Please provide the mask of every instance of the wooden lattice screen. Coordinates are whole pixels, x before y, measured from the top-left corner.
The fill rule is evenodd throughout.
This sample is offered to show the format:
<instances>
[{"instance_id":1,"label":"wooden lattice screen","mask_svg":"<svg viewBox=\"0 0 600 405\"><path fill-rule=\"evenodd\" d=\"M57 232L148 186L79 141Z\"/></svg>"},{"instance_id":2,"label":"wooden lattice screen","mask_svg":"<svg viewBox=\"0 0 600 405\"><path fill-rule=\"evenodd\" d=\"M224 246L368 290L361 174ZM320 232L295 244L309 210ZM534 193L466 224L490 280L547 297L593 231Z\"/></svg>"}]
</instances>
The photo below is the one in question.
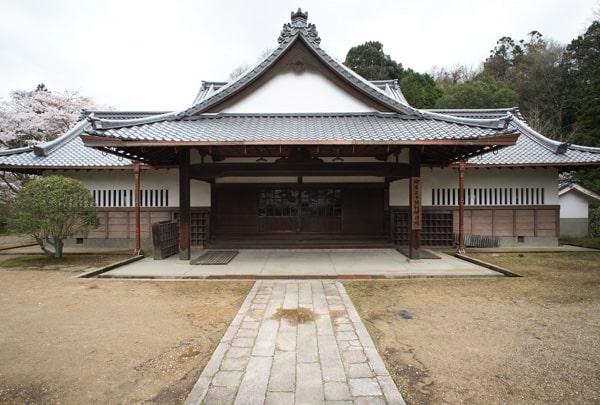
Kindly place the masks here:
<instances>
[{"instance_id":1,"label":"wooden lattice screen","mask_svg":"<svg viewBox=\"0 0 600 405\"><path fill-rule=\"evenodd\" d=\"M421 245L433 247L445 247L454 245L453 236L453 213L444 211L423 211L423 227L421 233ZM409 244L409 212L402 210L394 210L392 213L392 237L394 244L402 246Z\"/></svg>"}]
</instances>

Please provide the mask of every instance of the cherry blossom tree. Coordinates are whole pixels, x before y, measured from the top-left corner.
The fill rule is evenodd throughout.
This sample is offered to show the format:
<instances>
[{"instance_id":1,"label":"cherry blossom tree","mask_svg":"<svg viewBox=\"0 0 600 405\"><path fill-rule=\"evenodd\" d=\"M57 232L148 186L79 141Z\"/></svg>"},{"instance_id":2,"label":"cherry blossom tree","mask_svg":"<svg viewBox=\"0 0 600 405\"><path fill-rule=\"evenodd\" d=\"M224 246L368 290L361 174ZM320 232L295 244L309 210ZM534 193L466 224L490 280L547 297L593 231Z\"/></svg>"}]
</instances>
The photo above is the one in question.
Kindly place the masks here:
<instances>
[{"instance_id":1,"label":"cherry blossom tree","mask_svg":"<svg viewBox=\"0 0 600 405\"><path fill-rule=\"evenodd\" d=\"M91 98L83 96L76 92L55 93L48 90L44 84L40 84L34 91L17 90L12 92L9 100L0 100L0 149L8 149L32 146L38 143L55 139L70 129L75 123L82 109L106 109L108 108L96 105ZM25 174L0 171L0 178L3 183L0 187L0 200L10 201L14 195L32 176Z\"/></svg>"},{"instance_id":2,"label":"cherry blossom tree","mask_svg":"<svg viewBox=\"0 0 600 405\"><path fill-rule=\"evenodd\" d=\"M68 130L75 122L80 112L84 108L92 109L97 108L93 100L74 92L52 93L41 83L35 91L28 91L18 90L11 93L10 100L0 102L0 145L6 148L14 148L34 145L38 143L53 140Z\"/></svg>"}]
</instances>

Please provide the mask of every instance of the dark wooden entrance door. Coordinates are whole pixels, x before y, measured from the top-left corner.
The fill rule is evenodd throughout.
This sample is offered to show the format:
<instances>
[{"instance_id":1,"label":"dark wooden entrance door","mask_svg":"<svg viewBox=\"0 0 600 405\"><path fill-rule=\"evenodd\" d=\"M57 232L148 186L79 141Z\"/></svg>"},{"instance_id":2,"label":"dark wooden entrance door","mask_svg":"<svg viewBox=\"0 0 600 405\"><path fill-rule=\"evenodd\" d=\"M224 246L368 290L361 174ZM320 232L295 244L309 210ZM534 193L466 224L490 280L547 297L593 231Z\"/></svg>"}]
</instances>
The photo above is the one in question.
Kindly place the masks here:
<instances>
[{"instance_id":1,"label":"dark wooden entrance door","mask_svg":"<svg viewBox=\"0 0 600 405\"><path fill-rule=\"evenodd\" d=\"M226 185L215 188L213 234L216 241L226 239L263 241L323 240L332 241L346 238L356 240L374 238L385 238L385 219L383 199L384 194L382 186L331 186L309 185L273 186Z\"/></svg>"}]
</instances>

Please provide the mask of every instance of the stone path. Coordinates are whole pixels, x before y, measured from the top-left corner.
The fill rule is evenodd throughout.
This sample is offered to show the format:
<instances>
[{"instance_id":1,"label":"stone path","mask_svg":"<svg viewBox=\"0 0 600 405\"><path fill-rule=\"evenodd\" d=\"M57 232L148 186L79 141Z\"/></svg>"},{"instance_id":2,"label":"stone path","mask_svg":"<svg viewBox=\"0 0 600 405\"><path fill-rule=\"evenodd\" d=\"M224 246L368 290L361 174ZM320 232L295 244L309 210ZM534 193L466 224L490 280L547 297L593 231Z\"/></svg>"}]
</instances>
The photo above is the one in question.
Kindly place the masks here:
<instances>
[{"instance_id":1,"label":"stone path","mask_svg":"<svg viewBox=\"0 0 600 405\"><path fill-rule=\"evenodd\" d=\"M186 405L207 404L405 404L348 296L343 286L336 281L286 281L264 280L256 283L228 329L186 401Z\"/></svg>"}]
</instances>

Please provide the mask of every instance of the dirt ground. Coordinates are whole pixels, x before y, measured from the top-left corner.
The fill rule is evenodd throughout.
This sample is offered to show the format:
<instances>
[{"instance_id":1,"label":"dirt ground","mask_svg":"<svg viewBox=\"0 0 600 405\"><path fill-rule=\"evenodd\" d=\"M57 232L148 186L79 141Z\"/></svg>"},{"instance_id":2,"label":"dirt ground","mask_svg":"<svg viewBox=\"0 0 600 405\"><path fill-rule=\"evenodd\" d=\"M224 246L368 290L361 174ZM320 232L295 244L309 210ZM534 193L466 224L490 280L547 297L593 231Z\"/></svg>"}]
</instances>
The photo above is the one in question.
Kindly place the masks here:
<instances>
[{"instance_id":1,"label":"dirt ground","mask_svg":"<svg viewBox=\"0 0 600 405\"><path fill-rule=\"evenodd\" d=\"M89 280L73 279L75 273L57 270L32 270L0 269L0 404L78 404L95 403L114 404L137 403L177 404L183 401L193 386L252 285L248 282L140 281Z\"/></svg>"},{"instance_id":2,"label":"dirt ground","mask_svg":"<svg viewBox=\"0 0 600 405\"><path fill-rule=\"evenodd\" d=\"M523 278L465 279L419 279L399 281L349 282L344 284L407 403L414 404L600 404L600 254L576 254L478 255L479 259L498 264L522 274Z\"/></svg>"},{"instance_id":3,"label":"dirt ground","mask_svg":"<svg viewBox=\"0 0 600 405\"><path fill-rule=\"evenodd\" d=\"M353 281L344 283L408 404L585 404L600 403L600 254L565 254L543 255L526 254L522 257L515 255L484 255L477 257L503 266L526 276L521 278L465 279L418 279L398 281ZM82 267L77 265L62 270L0 269L0 404L75 404L94 403L179 404L186 397L251 287L252 282L85 280L72 278Z\"/></svg>"}]
</instances>

